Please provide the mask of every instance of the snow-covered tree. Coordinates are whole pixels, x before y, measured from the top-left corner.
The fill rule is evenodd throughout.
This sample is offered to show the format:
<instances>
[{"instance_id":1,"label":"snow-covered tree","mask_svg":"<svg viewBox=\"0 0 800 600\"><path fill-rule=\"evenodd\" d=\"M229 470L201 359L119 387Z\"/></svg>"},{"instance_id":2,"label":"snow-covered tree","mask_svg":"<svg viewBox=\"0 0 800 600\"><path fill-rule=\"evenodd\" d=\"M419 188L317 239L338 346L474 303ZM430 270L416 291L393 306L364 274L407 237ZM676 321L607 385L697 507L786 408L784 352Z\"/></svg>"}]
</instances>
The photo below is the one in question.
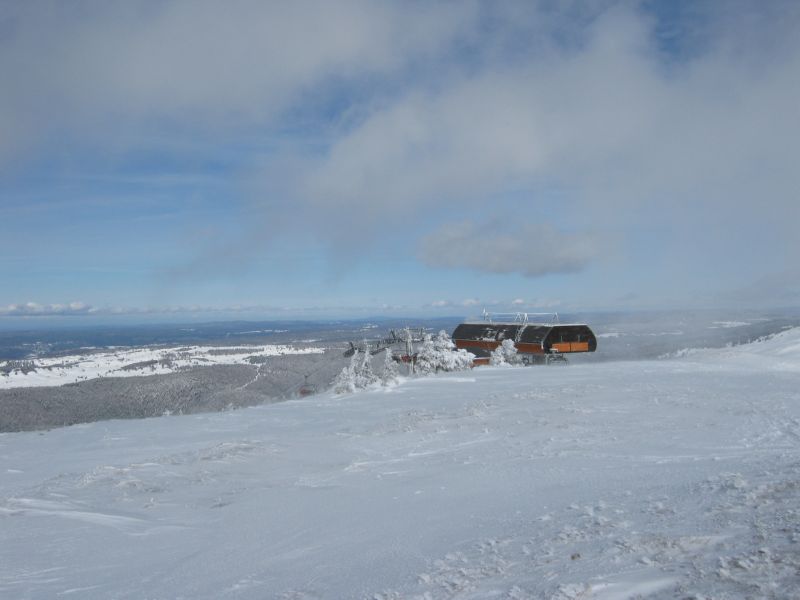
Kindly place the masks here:
<instances>
[{"instance_id":1,"label":"snow-covered tree","mask_svg":"<svg viewBox=\"0 0 800 600\"><path fill-rule=\"evenodd\" d=\"M357 390L367 388L374 385L381 380L373 371L371 361L371 356L369 352L369 346L365 344L365 348L363 353L356 350L352 356L349 364L345 367L342 370L333 381L333 389L338 394L355 392Z\"/></svg>"},{"instance_id":2,"label":"snow-covered tree","mask_svg":"<svg viewBox=\"0 0 800 600\"><path fill-rule=\"evenodd\" d=\"M365 343L364 348L364 355L355 373L356 379L355 384L358 389L363 389L375 384L380 380L374 372L372 368L370 350L369 345Z\"/></svg>"},{"instance_id":3,"label":"snow-covered tree","mask_svg":"<svg viewBox=\"0 0 800 600\"><path fill-rule=\"evenodd\" d=\"M356 372L358 356L357 350L351 357L350 363L342 369L342 370L336 377L333 382L333 388L336 394L351 393L356 390Z\"/></svg>"},{"instance_id":4,"label":"snow-covered tree","mask_svg":"<svg viewBox=\"0 0 800 600\"><path fill-rule=\"evenodd\" d=\"M394 360L391 348L387 347L385 353L383 369L381 376L382 384L385 385L390 385L396 382L399 378L399 372L396 361Z\"/></svg>"},{"instance_id":5,"label":"snow-covered tree","mask_svg":"<svg viewBox=\"0 0 800 600\"><path fill-rule=\"evenodd\" d=\"M431 335L426 333L424 336L422 344L417 352L415 359L415 363L416 371L425 374L435 372L437 363L436 354Z\"/></svg>"},{"instance_id":6,"label":"snow-covered tree","mask_svg":"<svg viewBox=\"0 0 800 600\"><path fill-rule=\"evenodd\" d=\"M456 347L447 333L443 329L434 338L427 333L417 354L416 365L417 370L424 374L434 373L440 371L457 371L471 368L474 355Z\"/></svg>"},{"instance_id":7,"label":"snow-covered tree","mask_svg":"<svg viewBox=\"0 0 800 600\"><path fill-rule=\"evenodd\" d=\"M519 356L513 340L509 339L505 339L492 353L490 357L490 364L494 366L511 365L518 365L522 362Z\"/></svg>"}]
</instances>

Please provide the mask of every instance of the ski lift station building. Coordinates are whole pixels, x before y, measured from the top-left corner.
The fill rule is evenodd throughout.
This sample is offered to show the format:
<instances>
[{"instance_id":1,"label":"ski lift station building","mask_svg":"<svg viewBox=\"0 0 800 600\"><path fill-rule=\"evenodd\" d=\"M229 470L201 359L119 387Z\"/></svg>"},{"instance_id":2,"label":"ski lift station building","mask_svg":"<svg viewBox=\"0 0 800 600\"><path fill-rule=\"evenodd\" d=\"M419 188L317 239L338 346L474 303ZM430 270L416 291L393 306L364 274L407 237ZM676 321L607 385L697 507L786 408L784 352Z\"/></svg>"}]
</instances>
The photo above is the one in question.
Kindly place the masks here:
<instances>
[{"instance_id":1,"label":"ski lift station building","mask_svg":"<svg viewBox=\"0 0 800 600\"><path fill-rule=\"evenodd\" d=\"M558 322L558 315L554 312L550 322L532 322L530 313L512 313L508 315L484 313L483 320L465 322L457 326L452 335L453 341L458 348L462 348L476 355L476 363L487 356L507 339L511 339L520 354L534 361L538 358L573 353L594 352L597 347L597 338L588 325L575 323L565 324Z\"/></svg>"}]
</instances>

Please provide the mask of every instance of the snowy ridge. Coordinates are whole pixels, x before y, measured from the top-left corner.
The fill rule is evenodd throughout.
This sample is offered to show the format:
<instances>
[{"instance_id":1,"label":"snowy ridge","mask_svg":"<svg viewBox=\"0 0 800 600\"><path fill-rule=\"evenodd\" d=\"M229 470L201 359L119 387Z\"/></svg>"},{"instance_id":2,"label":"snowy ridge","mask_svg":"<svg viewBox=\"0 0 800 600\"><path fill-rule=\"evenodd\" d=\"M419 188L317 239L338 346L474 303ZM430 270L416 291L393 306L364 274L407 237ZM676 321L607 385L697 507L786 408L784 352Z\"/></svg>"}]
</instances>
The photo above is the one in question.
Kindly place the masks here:
<instances>
[{"instance_id":1,"label":"snowy ridge","mask_svg":"<svg viewBox=\"0 0 800 600\"><path fill-rule=\"evenodd\" d=\"M314 347L296 347L289 345L262 345L258 346L186 346L162 348L123 348L102 352L36 359L29 361L0 361L0 389L21 387L56 386L102 377L131 377L171 373L193 367L213 365L255 364L266 357L289 354L300 354L323 353L325 349Z\"/></svg>"},{"instance_id":2,"label":"snowy ridge","mask_svg":"<svg viewBox=\"0 0 800 600\"><path fill-rule=\"evenodd\" d=\"M669 355L664 358L682 358L703 363L715 363L731 365L747 368L794 371L800 371L800 327L794 327L785 331L765 337L750 343L715 349L707 348L688 348Z\"/></svg>"},{"instance_id":3,"label":"snowy ridge","mask_svg":"<svg viewBox=\"0 0 800 600\"><path fill-rule=\"evenodd\" d=\"M547 368L480 368L469 373L409 379L394 387L337 396L332 394L229 412L94 423L44 432L0 434L0 596L12 598L56 597L80 589L81 598L173 598L435 600L513 599L586 600L705 598L795 598L800 585L800 407L796 373L778 369L740 368L739 357L796 357L797 331L789 331L763 342L670 360L584 364Z\"/></svg>"}]
</instances>

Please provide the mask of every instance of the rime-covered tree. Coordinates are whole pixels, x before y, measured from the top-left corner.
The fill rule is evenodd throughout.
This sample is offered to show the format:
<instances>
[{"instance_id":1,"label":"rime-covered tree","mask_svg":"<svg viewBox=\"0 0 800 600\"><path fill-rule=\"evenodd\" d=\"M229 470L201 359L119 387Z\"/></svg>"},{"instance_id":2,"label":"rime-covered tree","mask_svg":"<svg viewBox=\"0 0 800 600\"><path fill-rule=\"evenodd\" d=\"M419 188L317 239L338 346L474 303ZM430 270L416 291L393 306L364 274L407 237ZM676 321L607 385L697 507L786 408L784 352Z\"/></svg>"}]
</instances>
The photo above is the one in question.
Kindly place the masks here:
<instances>
[{"instance_id":1,"label":"rime-covered tree","mask_svg":"<svg viewBox=\"0 0 800 600\"><path fill-rule=\"evenodd\" d=\"M490 359L490 364L494 366L513 365L521 364L522 361L518 355L518 351L512 339L505 339L492 353Z\"/></svg>"},{"instance_id":2,"label":"rime-covered tree","mask_svg":"<svg viewBox=\"0 0 800 600\"><path fill-rule=\"evenodd\" d=\"M383 385L390 385L398 381L399 377L399 372L396 361L395 362L391 348L387 347L385 352L384 363L381 378Z\"/></svg>"},{"instance_id":3,"label":"rime-covered tree","mask_svg":"<svg viewBox=\"0 0 800 600\"><path fill-rule=\"evenodd\" d=\"M366 388L377 383L379 379L372 369L370 349L368 344L364 343L364 354L360 364L356 370L356 387L360 389Z\"/></svg>"},{"instance_id":4,"label":"rime-covered tree","mask_svg":"<svg viewBox=\"0 0 800 600\"><path fill-rule=\"evenodd\" d=\"M333 388L336 394L351 393L356 390L356 374L358 355L357 350L352 356L349 364L343 368L341 372L336 377L333 382Z\"/></svg>"},{"instance_id":5,"label":"rime-covered tree","mask_svg":"<svg viewBox=\"0 0 800 600\"><path fill-rule=\"evenodd\" d=\"M417 354L416 367L421 373L428 374L440 371L457 371L471 368L474 355L456 347L447 333L443 329L434 338L427 333Z\"/></svg>"},{"instance_id":6,"label":"rime-covered tree","mask_svg":"<svg viewBox=\"0 0 800 600\"><path fill-rule=\"evenodd\" d=\"M356 350L352 356L349 364L338 374L333 383L333 389L338 394L355 392L360 389L364 389L374 385L381 380L374 372L371 363L371 357L369 351L369 346L365 344L364 353Z\"/></svg>"}]
</instances>

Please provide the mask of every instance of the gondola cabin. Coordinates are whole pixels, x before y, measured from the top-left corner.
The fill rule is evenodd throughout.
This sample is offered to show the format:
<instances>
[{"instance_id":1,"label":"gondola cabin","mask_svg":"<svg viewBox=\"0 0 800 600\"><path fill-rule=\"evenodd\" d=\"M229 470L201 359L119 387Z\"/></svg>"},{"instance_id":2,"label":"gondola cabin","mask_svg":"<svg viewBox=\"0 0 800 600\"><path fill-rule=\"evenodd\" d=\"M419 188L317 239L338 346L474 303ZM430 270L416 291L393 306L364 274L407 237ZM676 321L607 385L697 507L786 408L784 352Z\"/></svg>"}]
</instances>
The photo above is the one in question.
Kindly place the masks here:
<instances>
[{"instance_id":1,"label":"gondola cabin","mask_svg":"<svg viewBox=\"0 0 800 600\"><path fill-rule=\"evenodd\" d=\"M594 352L597 347L597 338L587 324L564 324L557 322L544 323L530 322L528 313L518 313L504 321L500 315L490 315L484 312L484 319L480 321L468 321L457 326L452 335L453 341L457 347L473 353L476 357L475 364L487 364L490 353L508 339L513 340L518 352L526 362L534 362L545 361L549 358L571 353Z\"/></svg>"}]
</instances>

